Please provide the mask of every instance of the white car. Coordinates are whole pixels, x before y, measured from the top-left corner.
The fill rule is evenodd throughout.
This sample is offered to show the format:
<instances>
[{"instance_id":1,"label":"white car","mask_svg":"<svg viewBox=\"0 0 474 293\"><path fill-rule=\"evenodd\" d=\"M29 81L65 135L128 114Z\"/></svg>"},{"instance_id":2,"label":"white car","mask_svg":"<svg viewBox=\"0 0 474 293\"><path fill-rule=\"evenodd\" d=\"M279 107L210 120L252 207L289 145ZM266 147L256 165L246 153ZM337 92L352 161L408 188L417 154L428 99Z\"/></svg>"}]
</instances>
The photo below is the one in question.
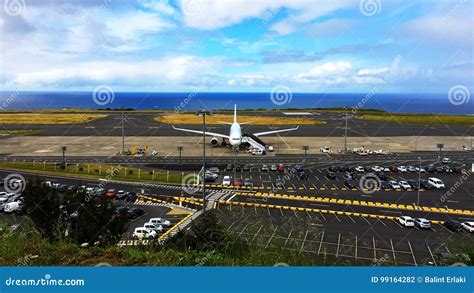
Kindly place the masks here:
<instances>
[{"instance_id":1,"label":"white car","mask_svg":"<svg viewBox=\"0 0 474 293\"><path fill-rule=\"evenodd\" d=\"M365 172L365 170L363 166L357 166L355 169L355 171L361 173Z\"/></svg>"},{"instance_id":2,"label":"white car","mask_svg":"<svg viewBox=\"0 0 474 293\"><path fill-rule=\"evenodd\" d=\"M141 239L139 240L146 239L152 239L156 237L157 235L157 233L155 231L146 229L147 228L139 227L137 228L135 228L135 229L132 236L135 239Z\"/></svg>"},{"instance_id":3,"label":"white car","mask_svg":"<svg viewBox=\"0 0 474 293\"><path fill-rule=\"evenodd\" d=\"M5 213L9 213L21 211L21 210L23 207L23 203L20 201L16 201L14 202L10 202L5 204L4 207L4 211Z\"/></svg>"},{"instance_id":4,"label":"white car","mask_svg":"<svg viewBox=\"0 0 474 293\"><path fill-rule=\"evenodd\" d=\"M415 222L414 219L408 216L400 216L398 220L400 224L404 226L405 227L413 227L415 226Z\"/></svg>"},{"instance_id":5,"label":"white car","mask_svg":"<svg viewBox=\"0 0 474 293\"><path fill-rule=\"evenodd\" d=\"M4 202L8 201L11 197L15 196L15 193L0 192L0 203L3 202Z\"/></svg>"},{"instance_id":6,"label":"white car","mask_svg":"<svg viewBox=\"0 0 474 293\"><path fill-rule=\"evenodd\" d=\"M143 226L143 228L144 228L151 231L156 231L154 232L158 233L163 231L163 227L161 225L157 225L149 223L145 223Z\"/></svg>"},{"instance_id":7,"label":"white car","mask_svg":"<svg viewBox=\"0 0 474 293\"><path fill-rule=\"evenodd\" d=\"M404 173L408 172L408 170L406 166L400 166L396 168L399 170L397 171Z\"/></svg>"},{"instance_id":8,"label":"white car","mask_svg":"<svg viewBox=\"0 0 474 293\"><path fill-rule=\"evenodd\" d=\"M468 146L464 146L462 147L463 151L471 151L471 148L467 147Z\"/></svg>"},{"instance_id":9,"label":"white car","mask_svg":"<svg viewBox=\"0 0 474 293\"><path fill-rule=\"evenodd\" d=\"M462 225L463 229L471 233L474 231L474 222L464 222L460 225Z\"/></svg>"},{"instance_id":10,"label":"white car","mask_svg":"<svg viewBox=\"0 0 474 293\"><path fill-rule=\"evenodd\" d=\"M426 229L430 229L431 227L431 222L428 220L424 218L416 218L415 221L415 225L419 227L420 228Z\"/></svg>"},{"instance_id":11,"label":"white car","mask_svg":"<svg viewBox=\"0 0 474 293\"><path fill-rule=\"evenodd\" d=\"M230 186L231 182L230 176L224 176L222 183L223 186Z\"/></svg>"},{"instance_id":12,"label":"white car","mask_svg":"<svg viewBox=\"0 0 474 293\"><path fill-rule=\"evenodd\" d=\"M452 163L452 160L450 158L446 158L446 157L442 159L442 163L444 164L448 164Z\"/></svg>"},{"instance_id":13,"label":"white car","mask_svg":"<svg viewBox=\"0 0 474 293\"><path fill-rule=\"evenodd\" d=\"M330 153L331 151L329 147L325 146L326 147L321 147L320 150L321 153Z\"/></svg>"},{"instance_id":14,"label":"white car","mask_svg":"<svg viewBox=\"0 0 474 293\"><path fill-rule=\"evenodd\" d=\"M437 178L432 177L428 179L428 183L436 189L445 189L445 187L444 182Z\"/></svg>"},{"instance_id":15,"label":"white car","mask_svg":"<svg viewBox=\"0 0 474 293\"><path fill-rule=\"evenodd\" d=\"M416 167L415 168L416 173L417 172L426 173L426 170L424 168Z\"/></svg>"},{"instance_id":16,"label":"white car","mask_svg":"<svg viewBox=\"0 0 474 293\"><path fill-rule=\"evenodd\" d=\"M164 226L168 227L171 226L171 222L168 220L167 220L160 218L151 218L148 222L148 223L156 225Z\"/></svg>"},{"instance_id":17,"label":"white car","mask_svg":"<svg viewBox=\"0 0 474 293\"><path fill-rule=\"evenodd\" d=\"M403 181L399 181L399 183L400 187L404 189L405 190L411 189L411 185L406 181L402 180Z\"/></svg>"},{"instance_id":18,"label":"white car","mask_svg":"<svg viewBox=\"0 0 474 293\"><path fill-rule=\"evenodd\" d=\"M377 172L382 172L383 170L383 168L379 166L374 166L370 169L372 169L372 171Z\"/></svg>"},{"instance_id":19,"label":"white car","mask_svg":"<svg viewBox=\"0 0 474 293\"><path fill-rule=\"evenodd\" d=\"M388 183L390 187L391 188L395 190L397 189L401 189L401 188L397 181L393 180L390 180Z\"/></svg>"}]
</instances>

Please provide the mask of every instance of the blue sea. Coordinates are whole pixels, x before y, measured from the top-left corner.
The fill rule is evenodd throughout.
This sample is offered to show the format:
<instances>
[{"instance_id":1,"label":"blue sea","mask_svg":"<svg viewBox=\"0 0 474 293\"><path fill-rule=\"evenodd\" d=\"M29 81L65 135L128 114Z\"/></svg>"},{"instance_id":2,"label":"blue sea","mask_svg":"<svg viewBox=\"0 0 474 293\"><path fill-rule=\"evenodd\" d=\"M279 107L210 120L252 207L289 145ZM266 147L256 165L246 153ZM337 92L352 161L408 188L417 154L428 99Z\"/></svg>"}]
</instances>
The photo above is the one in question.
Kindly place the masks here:
<instances>
[{"instance_id":1,"label":"blue sea","mask_svg":"<svg viewBox=\"0 0 474 293\"><path fill-rule=\"evenodd\" d=\"M460 105L456 105L450 102L447 94L422 94L352 93L291 93L282 93L274 95L270 93L207 93L203 92L161 93L119 92L112 93L105 91L99 92L0 92L0 110L22 110L61 109L65 107L86 109L125 108L132 108L138 110L194 110L204 107L210 110L223 109L232 109L235 103L239 109L276 109L297 108L302 109L336 107L343 107L369 109L378 109L393 112L403 112L457 114L474 114L474 99L466 101Z\"/></svg>"}]
</instances>

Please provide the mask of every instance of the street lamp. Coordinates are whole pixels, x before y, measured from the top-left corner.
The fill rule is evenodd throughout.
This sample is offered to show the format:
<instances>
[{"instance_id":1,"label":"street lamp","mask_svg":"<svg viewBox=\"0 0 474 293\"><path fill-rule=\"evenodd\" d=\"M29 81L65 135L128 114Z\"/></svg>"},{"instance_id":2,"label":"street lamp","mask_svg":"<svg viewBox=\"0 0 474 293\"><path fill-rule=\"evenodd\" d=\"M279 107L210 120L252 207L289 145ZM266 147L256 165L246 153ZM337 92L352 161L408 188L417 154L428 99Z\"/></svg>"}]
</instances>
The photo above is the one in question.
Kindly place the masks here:
<instances>
[{"instance_id":1,"label":"street lamp","mask_svg":"<svg viewBox=\"0 0 474 293\"><path fill-rule=\"evenodd\" d=\"M202 169L202 174L203 194L203 211L205 211L206 205L206 188L205 183L206 163L205 140L206 132L206 116L208 116L212 115L212 112L204 109L201 109L195 114L202 117L203 119L203 148Z\"/></svg>"},{"instance_id":2,"label":"street lamp","mask_svg":"<svg viewBox=\"0 0 474 293\"><path fill-rule=\"evenodd\" d=\"M65 154L67 147L65 146L61 146L62 153L63 159L63 168L66 169L66 161Z\"/></svg>"},{"instance_id":3,"label":"street lamp","mask_svg":"<svg viewBox=\"0 0 474 293\"><path fill-rule=\"evenodd\" d=\"M419 206L420 202L419 203L420 197L421 180L421 159L422 158L418 157L419 163L418 181L417 200L417 206Z\"/></svg>"},{"instance_id":4,"label":"street lamp","mask_svg":"<svg viewBox=\"0 0 474 293\"><path fill-rule=\"evenodd\" d=\"M304 166L306 165L307 151L309 150L309 146L305 145L302 147L304 151Z\"/></svg>"},{"instance_id":5,"label":"street lamp","mask_svg":"<svg viewBox=\"0 0 474 293\"><path fill-rule=\"evenodd\" d=\"M182 160L181 160L182 158L181 153L182 155L183 146L178 146L177 149L179 152L179 163L180 167L182 164Z\"/></svg>"},{"instance_id":6,"label":"street lamp","mask_svg":"<svg viewBox=\"0 0 474 293\"><path fill-rule=\"evenodd\" d=\"M443 147L444 149L444 144L437 144L437 148L439 149L438 162L441 158L441 154Z\"/></svg>"}]
</instances>

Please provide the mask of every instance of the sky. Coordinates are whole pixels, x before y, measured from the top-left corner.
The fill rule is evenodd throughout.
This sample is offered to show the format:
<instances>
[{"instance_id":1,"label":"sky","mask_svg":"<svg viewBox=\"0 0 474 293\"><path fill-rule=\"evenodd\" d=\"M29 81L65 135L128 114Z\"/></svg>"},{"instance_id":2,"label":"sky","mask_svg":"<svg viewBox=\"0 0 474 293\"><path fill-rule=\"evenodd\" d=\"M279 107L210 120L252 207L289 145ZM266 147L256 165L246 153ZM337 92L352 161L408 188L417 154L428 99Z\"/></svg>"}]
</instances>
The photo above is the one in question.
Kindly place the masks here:
<instances>
[{"instance_id":1,"label":"sky","mask_svg":"<svg viewBox=\"0 0 474 293\"><path fill-rule=\"evenodd\" d=\"M1 0L0 15L0 90L23 91L91 91L102 85L113 87L116 91L157 92L184 92L192 90L215 92L266 92L278 87L286 87L295 92L364 92L376 89L380 92L433 93L444 93L457 84L473 91L474 65L473 1L421 1L363 0L359 1L283 0L186 0L182 1L162 0L88 0L74 1L52 0Z\"/></svg>"}]
</instances>

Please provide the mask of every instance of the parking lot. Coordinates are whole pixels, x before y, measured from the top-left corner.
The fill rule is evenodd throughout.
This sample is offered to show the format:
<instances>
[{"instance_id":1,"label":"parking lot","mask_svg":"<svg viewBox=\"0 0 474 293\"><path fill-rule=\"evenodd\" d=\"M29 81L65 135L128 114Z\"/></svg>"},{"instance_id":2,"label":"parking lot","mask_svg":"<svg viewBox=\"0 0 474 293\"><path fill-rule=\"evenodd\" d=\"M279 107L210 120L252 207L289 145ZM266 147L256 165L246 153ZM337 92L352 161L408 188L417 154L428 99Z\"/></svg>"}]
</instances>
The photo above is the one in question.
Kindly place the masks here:
<instances>
[{"instance_id":1,"label":"parking lot","mask_svg":"<svg viewBox=\"0 0 474 293\"><path fill-rule=\"evenodd\" d=\"M437 224L429 230L421 230L417 228L407 228L403 227L393 220L383 220L364 217L348 217L343 215L329 214L317 214L300 211L271 209L226 205L220 205L221 221L226 224L228 230L248 240L249 242L266 248L273 245L282 245L290 249L315 255L328 255L338 257L341 265L344 259L359 260L360 264L385 265L440 265L443 261L439 255L445 253L450 253L449 245L453 242L461 240L473 241L468 233L454 233Z\"/></svg>"}]
</instances>

